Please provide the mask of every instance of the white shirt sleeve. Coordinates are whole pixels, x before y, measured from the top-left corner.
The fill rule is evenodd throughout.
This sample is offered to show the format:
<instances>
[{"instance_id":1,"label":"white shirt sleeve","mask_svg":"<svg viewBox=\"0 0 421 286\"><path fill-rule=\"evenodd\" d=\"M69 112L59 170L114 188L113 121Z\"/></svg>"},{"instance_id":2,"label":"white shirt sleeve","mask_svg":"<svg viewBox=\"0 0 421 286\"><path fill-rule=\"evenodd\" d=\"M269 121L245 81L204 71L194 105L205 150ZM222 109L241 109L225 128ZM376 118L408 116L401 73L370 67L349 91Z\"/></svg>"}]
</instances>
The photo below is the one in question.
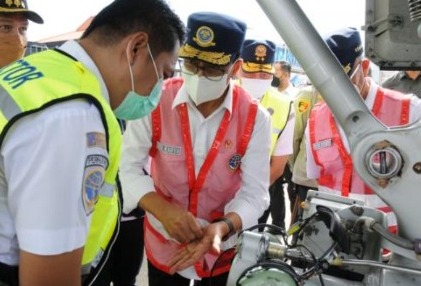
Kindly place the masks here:
<instances>
[{"instance_id":1,"label":"white shirt sleeve","mask_svg":"<svg viewBox=\"0 0 421 286\"><path fill-rule=\"evenodd\" d=\"M277 141L274 149L272 153L272 156L282 156L289 155L293 153L293 138L294 134L295 118L295 113L292 108L287 123L285 127Z\"/></svg>"},{"instance_id":2,"label":"white shirt sleeve","mask_svg":"<svg viewBox=\"0 0 421 286\"><path fill-rule=\"evenodd\" d=\"M143 172L143 169L148 167L149 161L149 151L152 145L151 117L148 116L137 120L127 122L126 130L123 136L123 145L121 158L119 175L122 187L124 205L123 206L123 212L128 213L137 207L140 200L144 195L155 190L154 184L152 178Z\"/></svg>"},{"instance_id":3,"label":"white shirt sleeve","mask_svg":"<svg viewBox=\"0 0 421 286\"><path fill-rule=\"evenodd\" d=\"M249 144L245 154L241 161L242 183L240 190L236 194L233 200L226 205L225 209L225 213L234 212L241 216L243 229L248 228L256 224L258 219L269 206L269 194L268 190L269 186L270 166L270 156L269 156L271 140L270 136L271 132L270 117L268 113L259 105L259 109L257 113L255 124Z\"/></svg>"},{"instance_id":4,"label":"white shirt sleeve","mask_svg":"<svg viewBox=\"0 0 421 286\"><path fill-rule=\"evenodd\" d=\"M306 152L307 160L306 164L307 176L308 179L318 179L320 175L320 169L318 165L316 163L314 159L310 140L309 131L309 124L307 123L305 131L306 141L305 139L306 147Z\"/></svg>"},{"instance_id":5,"label":"white shirt sleeve","mask_svg":"<svg viewBox=\"0 0 421 286\"><path fill-rule=\"evenodd\" d=\"M4 161L4 172L8 187L8 201L11 218L14 222L20 250L40 255L55 255L74 250L84 245L89 227L92 209L86 209L83 197L85 190L86 179L94 178L85 172L89 156L95 156L103 158L103 162L108 162L108 154L105 148L87 145L87 133L105 133L100 114L95 106L85 101L80 100L57 104L33 115L29 115L16 123L8 133L1 150ZM95 183L101 185L102 174L96 168L89 168L89 172L96 172ZM105 169L98 166L103 175Z\"/></svg>"}]
</instances>

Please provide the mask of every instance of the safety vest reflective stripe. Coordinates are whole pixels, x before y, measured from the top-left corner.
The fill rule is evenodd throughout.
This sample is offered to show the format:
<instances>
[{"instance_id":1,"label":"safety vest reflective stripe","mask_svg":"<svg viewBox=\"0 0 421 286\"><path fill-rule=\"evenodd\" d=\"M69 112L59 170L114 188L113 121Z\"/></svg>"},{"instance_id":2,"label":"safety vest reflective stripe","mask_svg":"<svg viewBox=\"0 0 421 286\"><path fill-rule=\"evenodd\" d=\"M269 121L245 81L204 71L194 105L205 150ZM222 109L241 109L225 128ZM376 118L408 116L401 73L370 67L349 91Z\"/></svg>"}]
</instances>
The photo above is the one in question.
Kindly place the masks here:
<instances>
[{"instance_id":1,"label":"safety vest reflective stripe","mask_svg":"<svg viewBox=\"0 0 421 286\"><path fill-rule=\"evenodd\" d=\"M283 130L283 129L273 127L272 129L272 133L276 134L280 134Z\"/></svg>"},{"instance_id":2,"label":"safety vest reflective stripe","mask_svg":"<svg viewBox=\"0 0 421 286\"><path fill-rule=\"evenodd\" d=\"M111 198L112 197L114 193L115 185L113 184L104 183L100 190L99 189L99 194L105 197Z\"/></svg>"},{"instance_id":3,"label":"safety vest reflective stripe","mask_svg":"<svg viewBox=\"0 0 421 286\"><path fill-rule=\"evenodd\" d=\"M0 100L3 111L2 110L4 117L7 121L9 120L18 114L22 112L21 109L10 95L3 87L4 86L0 86ZM7 123L5 123L1 125L3 126Z\"/></svg>"}]
</instances>

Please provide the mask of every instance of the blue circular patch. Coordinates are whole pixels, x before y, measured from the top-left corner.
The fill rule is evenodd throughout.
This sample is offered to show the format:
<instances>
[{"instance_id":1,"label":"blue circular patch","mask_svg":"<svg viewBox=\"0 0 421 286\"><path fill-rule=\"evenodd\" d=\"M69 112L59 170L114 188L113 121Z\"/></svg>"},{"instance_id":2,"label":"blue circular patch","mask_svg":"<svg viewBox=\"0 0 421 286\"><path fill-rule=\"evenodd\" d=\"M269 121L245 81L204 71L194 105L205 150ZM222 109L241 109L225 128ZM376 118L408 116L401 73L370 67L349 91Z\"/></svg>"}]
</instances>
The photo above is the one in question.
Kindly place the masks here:
<instances>
[{"instance_id":1,"label":"blue circular patch","mask_svg":"<svg viewBox=\"0 0 421 286\"><path fill-rule=\"evenodd\" d=\"M207 47L212 46L215 44L213 42L214 38L214 33L212 29L206 26L203 26L199 28L196 33L197 44L203 47Z\"/></svg>"},{"instance_id":2,"label":"blue circular patch","mask_svg":"<svg viewBox=\"0 0 421 286\"><path fill-rule=\"evenodd\" d=\"M229 160L229 166L230 170L235 171L239 166L241 162L242 156L238 154L236 154L232 156Z\"/></svg>"},{"instance_id":3,"label":"blue circular patch","mask_svg":"<svg viewBox=\"0 0 421 286\"><path fill-rule=\"evenodd\" d=\"M86 176L84 181L83 196L83 203L86 213L89 214L93 211L93 208L96 203L98 199L99 193L99 191L103 183L104 177L104 175L102 171L94 171L91 173L89 173L87 177Z\"/></svg>"}]
</instances>

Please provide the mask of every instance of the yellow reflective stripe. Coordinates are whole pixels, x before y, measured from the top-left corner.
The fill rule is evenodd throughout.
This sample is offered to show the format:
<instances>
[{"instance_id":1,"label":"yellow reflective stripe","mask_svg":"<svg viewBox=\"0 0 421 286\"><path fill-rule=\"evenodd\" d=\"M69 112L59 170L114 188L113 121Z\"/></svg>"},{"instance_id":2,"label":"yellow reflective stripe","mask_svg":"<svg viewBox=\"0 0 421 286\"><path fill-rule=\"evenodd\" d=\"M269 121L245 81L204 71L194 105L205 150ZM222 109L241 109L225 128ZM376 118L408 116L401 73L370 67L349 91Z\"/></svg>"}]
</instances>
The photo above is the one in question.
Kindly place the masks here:
<instances>
[{"instance_id":1,"label":"yellow reflective stripe","mask_svg":"<svg viewBox=\"0 0 421 286\"><path fill-rule=\"evenodd\" d=\"M82 260L83 266L89 263L93 263L98 254L106 249L112 237L119 218L120 209L118 201L119 199L117 192L113 192L113 196L111 197L100 196L96 204L91 221L91 225L86 243Z\"/></svg>"},{"instance_id":2,"label":"yellow reflective stripe","mask_svg":"<svg viewBox=\"0 0 421 286\"><path fill-rule=\"evenodd\" d=\"M0 105L2 108L3 117L8 120L9 120L18 114L22 112L21 108L19 107L15 101L10 95L4 88L4 87L0 85Z\"/></svg>"}]
</instances>

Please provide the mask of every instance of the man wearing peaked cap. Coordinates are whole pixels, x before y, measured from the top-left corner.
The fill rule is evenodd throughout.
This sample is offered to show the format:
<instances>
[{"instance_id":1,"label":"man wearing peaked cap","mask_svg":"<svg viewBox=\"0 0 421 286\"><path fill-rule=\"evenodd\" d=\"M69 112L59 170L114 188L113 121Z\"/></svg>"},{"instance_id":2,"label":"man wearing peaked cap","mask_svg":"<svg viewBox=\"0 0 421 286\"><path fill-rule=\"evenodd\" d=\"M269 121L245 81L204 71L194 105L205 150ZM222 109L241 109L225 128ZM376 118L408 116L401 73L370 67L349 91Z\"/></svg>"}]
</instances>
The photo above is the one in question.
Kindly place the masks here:
<instances>
[{"instance_id":1,"label":"man wearing peaked cap","mask_svg":"<svg viewBox=\"0 0 421 286\"><path fill-rule=\"evenodd\" d=\"M194 59L201 60L208 63L220 66L225 66L234 62L239 56L240 51L246 32L246 24L236 19L229 16L210 12L192 14L188 19L188 33L186 43L180 48L179 56L186 59Z\"/></svg>"},{"instance_id":2,"label":"man wearing peaked cap","mask_svg":"<svg viewBox=\"0 0 421 286\"><path fill-rule=\"evenodd\" d=\"M29 10L27 5L26 0L0 0L0 23L2 26L7 25L8 29L0 29L0 68L5 66L16 60L21 58L24 56L27 44L27 37L26 32L28 25L28 19L36 23L42 24L43 20L36 12Z\"/></svg>"},{"instance_id":3,"label":"man wearing peaked cap","mask_svg":"<svg viewBox=\"0 0 421 286\"><path fill-rule=\"evenodd\" d=\"M285 228L285 203L282 176L289 156L293 151L292 144L294 124L295 121L293 109L291 107L291 100L286 97L280 96L274 89L270 88L274 70L273 65L275 58L276 45L272 42L267 40L253 40L251 39L244 42L241 54L243 61L241 68L238 73L239 80L243 88L247 91L255 98L259 100L261 105L270 113L272 122L271 143L270 176L270 207L259 220L259 223L266 223L269 213L271 213L272 219L272 224L280 227Z\"/></svg>"},{"instance_id":4,"label":"man wearing peaked cap","mask_svg":"<svg viewBox=\"0 0 421 286\"><path fill-rule=\"evenodd\" d=\"M327 124L327 122L335 122L333 116L326 103L322 102L316 105L311 112L306 132L307 164L307 175L309 179L319 179L319 190L332 191L346 197L357 197L365 200L366 204L376 208L387 209L387 205L383 203L372 205L378 198L373 199L374 193L362 180L352 165L348 141L339 124ZM415 95L405 95L401 93L379 87L371 78L366 77L368 65L367 60L362 58L363 50L359 32L354 28L344 28L328 34L325 38L325 42L339 62L369 109L379 120L387 126L399 126L420 120L421 114L421 102ZM396 231L396 219L392 211L387 212L389 227L390 231Z\"/></svg>"},{"instance_id":5,"label":"man wearing peaked cap","mask_svg":"<svg viewBox=\"0 0 421 286\"><path fill-rule=\"evenodd\" d=\"M335 56L339 61L347 75L350 76L354 66L356 59L361 60L363 53L363 48L360 35L358 31L354 28L345 28L338 31L333 32L330 34L325 35L325 41L328 46Z\"/></svg>"},{"instance_id":6,"label":"man wearing peaked cap","mask_svg":"<svg viewBox=\"0 0 421 286\"><path fill-rule=\"evenodd\" d=\"M256 40L248 39L244 41L241 53L241 58L243 62L237 74L241 86L254 98L260 101L270 86L274 71L273 66L275 55L276 46L273 42L265 40Z\"/></svg>"},{"instance_id":7,"label":"man wearing peaked cap","mask_svg":"<svg viewBox=\"0 0 421 286\"><path fill-rule=\"evenodd\" d=\"M276 44L269 40L260 40L246 39L243 44L241 53L241 57L243 61L242 69L246 72L263 72L269 74L273 74L273 63L275 58Z\"/></svg>"},{"instance_id":8,"label":"man wearing peaked cap","mask_svg":"<svg viewBox=\"0 0 421 286\"><path fill-rule=\"evenodd\" d=\"M190 279L196 280L195 285L208 285L212 273L212 284L225 286L229 269L226 263L215 263L220 252L235 245L237 231L256 225L258 219L269 204L269 195L267 191L269 184L270 118L267 112L239 86L230 79L241 69L242 61L239 57L247 26L243 22L226 15L208 12L192 13L188 19L186 43L180 49L179 56L183 58L181 78L172 78L165 82L161 102L150 117L129 123L125 133L120 177L125 195L125 204L139 205L146 210L145 246L149 264L149 285L190 285ZM137 171L147 164L150 155L152 159L152 178ZM143 184L133 184L134 180Z\"/></svg>"}]
</instances>

